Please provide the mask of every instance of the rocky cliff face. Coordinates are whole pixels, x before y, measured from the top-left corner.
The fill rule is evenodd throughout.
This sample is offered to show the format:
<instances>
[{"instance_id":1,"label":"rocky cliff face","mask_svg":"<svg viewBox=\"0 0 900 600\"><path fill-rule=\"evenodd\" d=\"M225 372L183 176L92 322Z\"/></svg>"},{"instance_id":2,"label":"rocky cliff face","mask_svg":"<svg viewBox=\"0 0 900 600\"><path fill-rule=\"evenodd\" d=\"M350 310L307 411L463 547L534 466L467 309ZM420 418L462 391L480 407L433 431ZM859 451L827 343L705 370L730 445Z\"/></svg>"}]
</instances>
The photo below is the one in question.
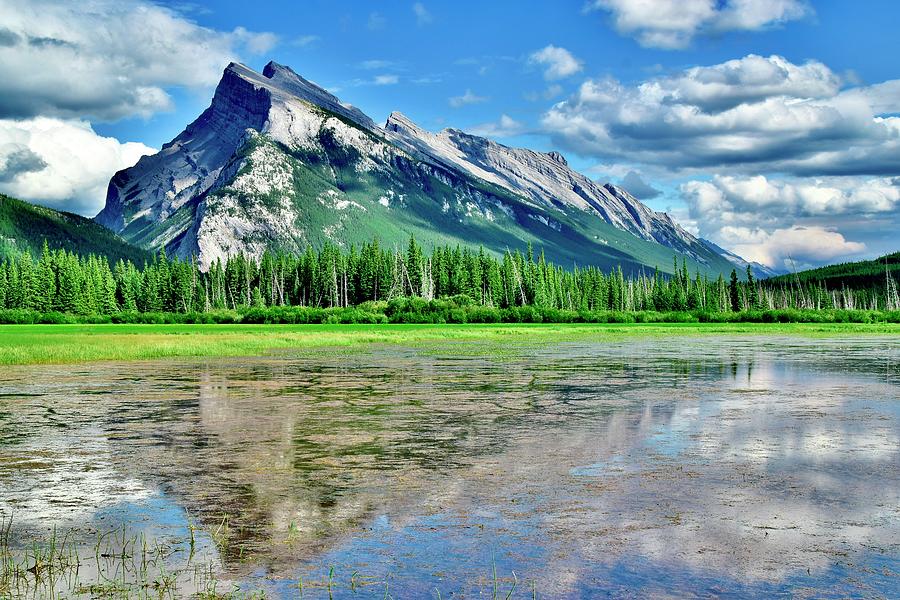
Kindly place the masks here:
<instances>
[{"instance_id":1,"label":"rocky cliff face","mask_svg":"<svg viewBox=\"0 0 900 600\"><path fill-rule=\"evenodd\" d=\"M673 251L687 256L698 269L724 271L726 261L662 214L653 212L621 188L596 183L569 168L563 155L512 148L453 129L431 134L399 113L392 113L383 129L358 110L280 64L268 63L261 74L235 62L225 70L209 108L157 154L143 158L133 167L117 173L110 182L106 206L95 219L134 243L150 248L165 247L169 253L184 257L196 255L204 265L240 252L258 257L265 249L301 250L307 244L333 243L346 245L377 237L387 243L400 243L411 234L426 242L482 244L498 253L530 243L546 249L550 257L569 264L623 265L633 271L646 265L669 268Z\"/></svg>"}]
</instances>

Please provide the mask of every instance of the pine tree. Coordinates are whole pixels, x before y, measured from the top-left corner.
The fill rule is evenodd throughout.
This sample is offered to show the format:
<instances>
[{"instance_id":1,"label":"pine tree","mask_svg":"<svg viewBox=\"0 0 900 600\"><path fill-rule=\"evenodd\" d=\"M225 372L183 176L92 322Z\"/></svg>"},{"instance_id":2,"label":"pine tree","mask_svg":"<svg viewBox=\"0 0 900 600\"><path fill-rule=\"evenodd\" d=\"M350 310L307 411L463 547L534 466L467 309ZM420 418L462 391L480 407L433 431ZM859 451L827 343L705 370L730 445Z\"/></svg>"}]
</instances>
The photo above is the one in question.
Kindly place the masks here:
<instances>
[{"instance_id":1,"label":"pine tree","mask_svg":"<svg viewBox=\"0 0 900 600\"><path fill-rule=\"evenodd\" d=\"M100 313L108 315L118 312L119 308L117 299L115 278L106 261L102 259L101 264L101 274L102 278L101 285L101 296L99 305Z\"/></svg>"},{"instance_id":2,"label":"pine tree","mask_svg":"<svg viewBox=\"0 0 900 600\"><path fill-rule=\"evenodd\" d=\"M741 310L738 281L738 277L735 269L733 269L731 275L729 286L729 292L731 307L731 311L737 312Z\"/></svg>"},{"instance_id":3,"label":"pine tree","mask_svg":"<svg viewBox=\"0 0 900 600\"><path fill-rule=\"evenodd\" d=\"M34 262L30 254L26 252L20 255L18 259L18 284L20 289L18 291L20 308L31 309L35 309L36 273Z\"/></svg>"},{"instance_id":4,"label":"pine tree","mask_svg":"<svg viewBox=\"0 0 900 600\"><path fill-rule=\"evenodd\" d=\"M11 307L7 303L7 291L8 287L7 276L7 263L5 260L0 263L0 309L6 309Z\"/></svg>"},{"instance_id":5,"label":"pine tree","mask_svg":"<svg viewBox=\"0 0 900 600\"><path fill-rule=\"evenodd\" d=\"M354 306L369 300L385 300L402 296L418 296L426 300L465 294L478 304L506 308L519 305L576 311L591 310L733 310L769 308L879 308L888 304L885 293L874 289L833 289L815 280L779 286L756 281L748 268L746 284L740 281L734 269L728 282L719 274L714 281L698 271L692 280L685 261L673 260L673 274L664 278L659 272L624 275L621 265L607 272L592 266L567 269L548 260L543 250L535 259L534 250L508 251L498 258L482 247L476 250L457 245L436 247L428 256L411 235L406 249L383 250L376 241L343 251L331 242L316 250L308 245L301 255L266 252L257 260L240 254L213 263L206 272L201 271L196 259L168 259L162 252L140 270L129 262L118 261L112 270L107 259L92 255L79 257L64 250L49 250L46 243L37 261L24 254L0 262L0 308L33 308L41 311L58 310L79 314L110 314L120 310L191 312L247 306L299 305L329 307Z\"/></svg>"},{"instance_id":6,"label":"pine tree","mask_svg":"<svg viewBox=\"0 0 900 600\"><path fill-rule=\"evenodd\" d=\"M86 313L83 292L83 274L78 260L74 255L67 252L61 252L57 258L59 266L58 277L58 292L56 302L56 310L76 314L82 314Z\"/></svg>"},{"instance_id":7,"label":"pine tree","mask_svg":"<svg viewBox=\"0 0 900 600\"><path fill-rule=\"evenodd\" d=\"M756 288L754 279L750 265L748 264L746 268L748 299L749 309L754 310L759 308L759 301L758 292Z\"/></svg>"},{"instance_id":8,"label":"pine tree","mask_svg":"<svg viewBox=\"0 0 900 600\"><path fill-rule=\"evenodd\" d=\"M158 280L158 273L154 264L144 270L141 285L141 291L138 303L138 309L143 312L154 312L162 310L162 300L160 294L160 288Z\"/></svg>"},{"instance_id":9,"label":"pine tree","mask_svg":"<svg viewBox=\"0 0 900 600\"><path fill-rule=\"evenodd\" d=\"M251 305L254 307L265 307L266 305L265 301L261 292L258 286L254 286L252 290L252 294Z\"/></svg>"},{"instance_id":10,"label":"pine tree","mask_svg":"<svg viewBox=\"0 0 900 600\"><path fill-rule=\"evenodd\" d=\"M688 310L697 310L703 308L703 295L702 290L706 290L706 286L701 282L699 270L693 283L690 287L690 290L688 296Z\"/></svg>"},{"instance_id":11,"label":"pine tree","mask_svg":"<svg viewBox=\"0 0 900 600\"><path fill-rule=\"evenodd\" d=\"M412 296L421 296L423 287L423 255L420 247L416 244L414 236L411 235L409 240L406 257L405 266L405 277L406 281L405 290L405 295Z\"/></svg>"},{"instance_id":12,"label":"pine tree","mask_svg":"<svg viewBox=\"0 0 900 600\"><path fill-rule=\"evenodd\" d=\"M43 312L48 312L52 310L55 302L57 292L56 275L53 266L53 256L45 239L43 243L42 252L38 264L35 285L33 290L34 298L34 309Z\"/></svg>"}]
</instances>

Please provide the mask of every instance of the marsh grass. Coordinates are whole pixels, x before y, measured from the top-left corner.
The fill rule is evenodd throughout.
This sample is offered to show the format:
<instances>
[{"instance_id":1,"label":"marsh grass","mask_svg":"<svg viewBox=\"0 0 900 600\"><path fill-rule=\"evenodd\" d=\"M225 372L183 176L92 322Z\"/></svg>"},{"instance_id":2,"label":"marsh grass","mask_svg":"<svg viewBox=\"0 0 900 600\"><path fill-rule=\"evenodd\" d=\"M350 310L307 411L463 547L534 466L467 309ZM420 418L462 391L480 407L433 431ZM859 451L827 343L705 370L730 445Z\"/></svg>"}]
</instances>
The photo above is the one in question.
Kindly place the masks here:
<instances>
[{"instance_id":1,"label":"marsh grass","mask_svg":"<svg viewBox=\"0 0 900 600\"><path fill-rule=\"evenodd\" d=\"M209 600L217 599L264 598L264 592L243 590L233 583L220 581L218 568L211 562L195 562L193 530L187 540L148 539L143 533L130 534L125 527L97 534L93 541L76 542L70 530L61 538L54 527L49 538L22 546L16 544L12 536L13 518L3 516L0 528L0 598L86 598L156 600L189 596ZM190 546L190 551L185 557L184 546Z\"/></svg>"},{"instance_id":2,"label":"marsh grass","mask_svg":"<svg viewBox=\"0 0 900 600\"><path fill-rule=\"evenodd\" d=\"M325 349L357 349L381 345L391 345L422 348L446 348L446 344L460 342L487 342L493 345L492 351L564 341L614 341L631 337L654 337L720 335L786 335L819 336L882 334L900 334L900 325L887 323L631 323L621 324L349 325L10 325L0 326L0 364L58 364L118 360L143 360L169 358L249 356L291 351L300 352ZM465 351L464 344L457 344L453 350Z\"/></svg>"},{"instance_id":3,"label":"marsh grass","mask_svg":"<svg viewBox=\"0 0 900 600\"><path fill-rule=\"evenodd\" d=\"M138 560L134 551L139 542L138 538L128 539L116 550L112 550L111 540L117 537L117 532L109 532L98 537L90 553L78 546L67 535L59 540L55 527L48 541L41 543L35 542L24 548L13 548L11 536L12 520L4 518L3 536L0 540L0 554L2 561L0 568L0 596L6 598L86 596L107 598L156 597L149 590L159 591L161 597L166 597L169 590L174 588L172 577L163 569L154 576L150 576L150 568L157 560L150 553L161 548L149 548L144 539L140 541L141 554ZM83 581L84 574L96 565L95 576Z\"/></svg>"},{"instance_id":4,"label":"marsh grass","mask_svg":"<svg viewBox=\"0 0 900 600\"><path fill-rule=\"evenodd\" d=\"M212 560L195 561L195 528L191 527L185 539L150 539L142 533L131 534L126 526L96 534L92 540L75 540L71 530L60 536L54 527L47 539L32 542L25 546L17 545L12 535L13 519L0 515L0 599L67 598L162 600L189 597L201 600L261 600L267 597L264 589L249 589L233 581L221 579L220 567ZM341 577L332 565L319 580L307 580L300 574L295 585L297 597L302 599L308 589L319 589L331 600L340 590L371 597L392 598L390 572L382 579L363 574L356 570ZM487 579L481 579L480 587L494 600L511 600L520 583L514 571L509 578L499 576L493 552ZM208 533L219 552L224 552L222 544L227 544L228 520L227 516ZM537 599L536 581L531 580L531 599ZM436 598L442 598L440 588L433 589Z\"/></svg>"}]
</instances>

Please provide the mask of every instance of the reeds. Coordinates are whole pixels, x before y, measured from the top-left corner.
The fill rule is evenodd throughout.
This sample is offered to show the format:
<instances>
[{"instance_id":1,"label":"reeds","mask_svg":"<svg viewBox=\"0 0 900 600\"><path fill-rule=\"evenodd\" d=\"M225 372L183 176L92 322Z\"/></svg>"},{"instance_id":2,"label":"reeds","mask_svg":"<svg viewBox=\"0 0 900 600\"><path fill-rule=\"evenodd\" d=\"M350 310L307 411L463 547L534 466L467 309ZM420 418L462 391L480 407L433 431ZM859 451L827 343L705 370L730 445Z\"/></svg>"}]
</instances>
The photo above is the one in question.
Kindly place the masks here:
<instances>
[{"instance_id":1,"label":"reeds","mask_svg":"<svg viewBox=\"0 0 900 600\"><path fill-rule=\"evenodd\" d=\"M77 542L70 531L60 537L55 527L47 540L18 547L13 541L13 518L4 516L0 522L0 598L68 598L72 597L151 600L175 599L188 594L207 599L257 597L259 592L245 592L233 585L219 581L217 567L209 562L195 563L195 541L193 527L189 539L174 542L156 538L150 539L143 533L129 533L126 527L97 534L92 543Z\"/></svg>"}]
</instances>

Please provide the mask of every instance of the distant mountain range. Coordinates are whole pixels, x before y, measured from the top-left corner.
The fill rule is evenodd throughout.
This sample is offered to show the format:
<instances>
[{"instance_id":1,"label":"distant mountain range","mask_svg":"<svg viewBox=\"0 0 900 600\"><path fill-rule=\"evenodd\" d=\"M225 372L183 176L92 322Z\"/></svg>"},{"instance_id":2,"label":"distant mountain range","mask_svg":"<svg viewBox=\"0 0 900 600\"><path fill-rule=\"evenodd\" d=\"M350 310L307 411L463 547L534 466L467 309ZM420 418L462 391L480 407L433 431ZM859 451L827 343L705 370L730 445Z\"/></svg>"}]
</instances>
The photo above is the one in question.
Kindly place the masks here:
<instances>
[{"instance_id":1,"label":"distant mountain range","mask_svg":"<svg viewBox=\"0 0 900 600\"><path fill-rule=\"evenodd\" d=\"M39 256L46 239L49 249L65 249L80 255L96 254L109 257L112 262L122 259L141 265L152 257L148 251L133 246L108 229L85 217L34 205L0 194L0 259L28 253L35 257Z\"/></svg>"},{"instance_id":2,"label":"distant mountain range","mask_svg":"<svg viewBox=\"0 0 900 600\"><path fill-rule=\"evenodd\" d=\"M399 113L392 113L383 128L357 109L283 66L270 61L261 74L236 62L226 68L209 108L157 154L144 157L133 167L116 173L110 183L105 207L95 219L132 243L148 249L164 246L170 255L199 257L202 266L240 252L257 257L267 248L294 251L329 241L344 247L378 237L384 244L405 244L411 234L422 243L479 245L498 253L532 244L560 265L622 266L627 272L657 268L671 272L673 258L686 258L690 268L713 274L728 273L738 263L677 225L668 215L651 210L619 186L598 184L570 168L560 154L512 148L450 128L435 134L424 130Z\"/></svg>"}]
</instances>

